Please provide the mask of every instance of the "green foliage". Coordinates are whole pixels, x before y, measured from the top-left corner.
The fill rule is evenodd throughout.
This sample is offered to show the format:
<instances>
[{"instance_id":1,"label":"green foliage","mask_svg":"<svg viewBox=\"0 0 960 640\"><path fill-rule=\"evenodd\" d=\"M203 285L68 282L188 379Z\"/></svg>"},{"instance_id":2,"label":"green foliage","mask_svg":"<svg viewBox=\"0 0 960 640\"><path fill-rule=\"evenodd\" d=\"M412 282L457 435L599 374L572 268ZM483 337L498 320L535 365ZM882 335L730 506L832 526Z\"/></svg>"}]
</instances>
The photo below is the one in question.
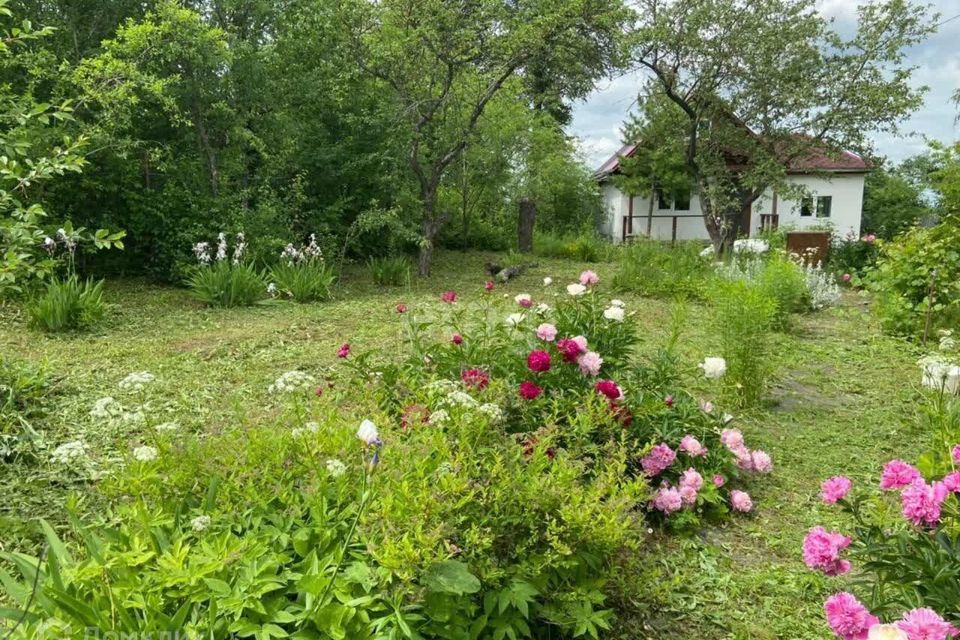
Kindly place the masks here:
<instances>
[{"instance_id":1,"label":"green foliage","mask_svg":"<svg viewBox=\"0 0 960 640\"><path fill-rule=\"evenodd\" d=\"M40 436L34 424L35 420L44 415L48 399L55 391L55 379L45 367L33 365L28 362L0 356L0 460L8 462L21 455L31 452L31 446Z\"/></svg>"},{"instance_id":2,"label":"green foliage","mask_svg":"<svg viewBox=\"0 0 960 640\"><path fill-rule=\"evenodd\" d=\"M775 311L771 321L771 326L777 329L783 329L788 327L792 314L802 312L809 308L809 293L803 271L797 263L783 255L775 255L765 262L756 280L756 284L762 293L774 301L775 305Z\"/></svg>"},{"instance_id":3,"label":"green foliage","mask_svg":"<svg viewBox=\"0 0 960 640\"><path fill-rule=\"evenodd\" d=\"M763 398L771 371L770 354L770 332L777 313L777 303L757 285L743 280L718 280L711 289L709 298L713 308L710 331L721 354L727 361L727 371L722 380L727 394L740 406L755 406Z\"/></svg>"},{"instance_id":4,"label":"green foliage","mask_svg":"<svg viewBox=\"0 0 960 640\"><path fill-rule=\"evenodd\" d=\"M263 299L266 293L266 285L264 274L253 265L246 263L235 264L225 259L216 261L212 264L198 267L188 281L188 285L194 298L210 306L217 307L235 307L252 305Z\"/></svg>"},{"instance_id":5,"label":"green foliage","mask_svg":"<svg viewBox=\"0 0 960 640\"><path fill-rule=\"evenodd\" d=\"M36 297L27 303L27 312L32 327L48 332L61 332L88 329L101 320L107 308L102 298L103 282L90 279L82 280L74 274L62 279L55 278L46 284L44 290Z\"/></svg>"},{"instance_id":6,"label":"green foliage","mask_svg":"<svg viewBox=\"0 0 960 640\"><path fill-rule=\"evenodd\" d=\"M324 301L330 299L332 286L336 280L336 276L332 269L320 259L295 262L286 262L282 261L270 268L270 279L275 284L278 294L292 299L298 302Z\"/></svg>"},{"instance_id":7,"label":"green foliage","mask_svg":"<svg viewBox=\"0 0 960 640\"><path fill-rule=\"evenodd\" d=\"M874 267L880 254L880 244L872 237L868 235L860 238L848 238L833 242L829 254L827 267L832 272L841 276L849 274L851 283L859 284Z\"/></svg>"},{"instance_id":8,"label":"green foliage","mask_svg":"<svg viewBox=\"0 0 960 640\"><path fill-rule=\"evenodd\" d=\"M863 214L861 228L863 233L872 233L883 239L891 239L912 227L925 216L933 211L925 202L922 190L914 183L897 172L881 168L876 168L867 174L864 187Z\"/></svg>"},{"instance_id":9,"label":"green foliage","mask_svg":"<svg viewBox=\"0 0 960 640\"><path fill-rule=\"evenodd\" d=\"M672 298L702 299L706 295L709 282L713 278L710 260L701 256L702 245L694 242L684 242L673 245L643 239L632 242L623 249L619 262L619 269L614 278L614 286L621 290L634 292L644 296Z\"/></svg>"},{"instance_id":10,"label":"green foliage","mask_svg":"<svg viewBox=\"0 0 960 640\"><path fill-rule=\"evenodd\" d=\"M611 251L609 243L595 232L587 230L576 233L555 233L543 231L536 231L534 238L534 253L541 256L555 258L562 258L584 262L597 262L606 260Z\"/></svg>"},{"instance_id":11,"label":"green foliage","mask_svg":"<svg viewBox=\"0 0 960 640\"><path fill-rule=\"evenodd\" d=\"M895 334L916 337L922 336L927 329L952 328L960 318L960 221L956 215L949 215L936 227L912 229L895 240L880 244L880 253L875 270L868 275L867 285L875 294L874 307L885 329Z\"/></svg>"},{"instance_id":12,"label":"green foliage","mask_svg":"<svg viewBox=\"0 0 960 640\"><path fill-rule=\"evenodd\" d=\"M370 258L367 264L373 283L383 286L402 286L410 284L411 268L410 260L405 256L395 256L391 257Z\"/></svg>"}]
</instances>

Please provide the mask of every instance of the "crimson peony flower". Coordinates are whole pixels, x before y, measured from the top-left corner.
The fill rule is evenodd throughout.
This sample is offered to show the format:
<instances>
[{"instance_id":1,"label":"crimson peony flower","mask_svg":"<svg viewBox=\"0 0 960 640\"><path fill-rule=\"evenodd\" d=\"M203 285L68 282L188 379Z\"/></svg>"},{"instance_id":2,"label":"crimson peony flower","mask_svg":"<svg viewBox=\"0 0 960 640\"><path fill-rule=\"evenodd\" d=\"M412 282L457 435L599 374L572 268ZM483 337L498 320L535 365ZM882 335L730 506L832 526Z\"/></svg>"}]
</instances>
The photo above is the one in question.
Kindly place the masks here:
<instances>
[{"instance_id":1,"label":"crimson peony flower","mask_svg":"<svg viewBox=\"0 0 960 640\"><path fill-rule=\"evenodd\" d=\"M667 395L664 399L664 404L668 407L672 407L674 404L674 397L671 395Z\"/></svg>"},{"instance_id":2,"label":"crimson peony flower","mask_svg":"<svg viewBox=\"0 0 960 640\"><path fill-rule=\"evenodd\" d=\"M461 377L464 384L469 388L475 388L478 390L482 390L488 386L489 382L489 375L485 372L479 369L469 369L462 372Z\"/></svg>"},{"instance_id":3,"label":"crimson peony flower","mask_svg":"<svg viewBox=\"0 0 960 640\"><path fill-rule=\"evenodd\" d=\"M457 296L456 292L452 291L446 291L441 294L441 301L448 303L453 303L457 300Z\"/></svg>"},{"instance_id":4,"label":"crimson peony flower","mask_svg":"<svg viewBox=\"0 0 960 640\"><path fill-rule=\"evenodd\" d=\"M561 352L565 361L571 363L575 362L579 356L584 350L576 340L565 338L556 342L557 349Z\"/></svg>"},{"instance_id":5,"label":"crimson peony flower","mask_svg":"<svg viewBox=\"0 0 960 640\"><path fill-rule=\"evenodd\" d=\"M601 380L595 383L594 387L596 391L612 401L617 401L623 397L622 389L612 380Z\"/></svg>"},{"instance_id":6,"label":"crimson peony flower","mask_svg":"<svg viewBox=\"0 0 960 640\"><path fill-rule=\"evenodd\" d=\"M527 364L529 369L534 372L544 372L549 370L551 365L551 359L548 352L541 350L534 350L528 355Z\"/></svg>"},{"instance_id":7,"label":"crimson peony flower","mask_svg":"<svg viewBox=\"0 0 960 640\"><path fill-rule=\"evenodd\" d=\"M458 346L462 344L463 340L463 337L458 333L454 333L451 340L453 344Z\"/></svg>"},{"instance_id":8,"label":"crimson peony flower","mask_svg":"<svg viewBox=\"0 0 960 640\"><path fill-rule=\"evenodd\" d=\"M349 343L345 343L340 346L337 352L337 358L346 358L349 356L351 347Z\"/></svg>"},{"instance_id":9,"label":"crimson peony flower","mask_svg":"<svg viewBox=\"0 0 960 640\"><path fill-rule=\"evenodd\" d=\"M495 286L493 281L486 281L484 285L485 290L487 291L491 291L493 290Z\"/></svg>"},{"instance_id":10,"label":"crimson peony flower","mask_svg":"<svg viewBox=\"0 0 960 640\"><path fill-rule=\"evenodd\" d=\"M322 395L324 391L323 386L317 386L315 389L315 395L318 397L322 396Z\"/></svg>"},{"instance_id":11,"label":"crimson peony flower","mask_svg":"<svg viewBox=\"0 0 960 640\"><path fill-rule=\"evenodd\" d=\"M407 309L407 305L403 303L400 303L396 305L396 311L398 314L402 314L406 312L408 308Z\"/></svg>"},{"instance_id":12,"label":"crimson peony flower","mask_svg":"<svg viewBox=\"0 0 960 640\"><path fill-rule=\"evenodd\" d=\"M519 394L522 399L527 400L532 400L541 395L543 389L531 381L523 381L519 386Z\"/></svg>"}]
</instances>

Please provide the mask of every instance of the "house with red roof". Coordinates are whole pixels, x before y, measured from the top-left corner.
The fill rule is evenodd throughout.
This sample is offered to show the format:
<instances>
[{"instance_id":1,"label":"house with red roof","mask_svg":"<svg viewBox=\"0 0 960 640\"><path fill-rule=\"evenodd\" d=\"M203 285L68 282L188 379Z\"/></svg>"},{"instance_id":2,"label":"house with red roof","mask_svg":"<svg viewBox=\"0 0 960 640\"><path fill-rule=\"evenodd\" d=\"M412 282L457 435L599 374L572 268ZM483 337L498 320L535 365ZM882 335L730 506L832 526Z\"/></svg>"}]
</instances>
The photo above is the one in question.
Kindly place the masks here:
<instances>
[{"instance_id":1,"label":"house with red roof","mask_svg":"<svg viewBox=\"0 0 960 640\"><path fill-rule=\"evenodd\" d=\"M752 238L765 229L784 227L798 230L829 227L837 235L859 234L862 214L864 183L870 166L861 156L849 151L836 154L825 152L812 152L802 159L792 161L787 169L787 182L806 188L806 197L790 199L770 188L743 213L742 227ZM599 183L606 214L601 231L615 242L641 236L659 240L709 240L697 193L664 193L658 190L652 197L622 192L612 178L619 173L621 159L633 155L637 145L629 144L622 147L593 174Z\"/></svg>"}]
</instances>

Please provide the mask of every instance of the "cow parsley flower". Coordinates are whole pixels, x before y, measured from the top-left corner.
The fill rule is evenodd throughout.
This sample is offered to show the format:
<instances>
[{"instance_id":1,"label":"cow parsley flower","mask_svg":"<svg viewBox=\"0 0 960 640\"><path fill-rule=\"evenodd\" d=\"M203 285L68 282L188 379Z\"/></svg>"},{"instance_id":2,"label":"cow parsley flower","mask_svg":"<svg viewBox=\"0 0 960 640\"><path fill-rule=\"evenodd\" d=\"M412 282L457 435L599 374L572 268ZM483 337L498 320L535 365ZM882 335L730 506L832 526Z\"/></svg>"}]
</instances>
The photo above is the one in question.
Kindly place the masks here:
<instances>
[{"instance_id":1,"label":"cow parsley flower","mask_svg":"<svg viewBox=\"0 0 960 640\"><path fill-rule=\"evenodd\" d=\"M95 418L106 419L116 416L121 410L120 404L116 402L113 397L107 396L97 400L89 413L90 416Z\"/></svg>"},{"instance_id":2,"label":"cow parsley flower","mask_svg":"<svg viewBox=\"0 0 960 640\"><path fill-rule=\"evenodd\" d=\"M334 478L342 476L346 471L347 467L343 462L338 459L328 459L325 464L328 473Z\"/></svg>"},{"instance_id":3,"label":"cow parsley flower","mask_svg":"<svg viewBox=\"0 0 960 640\"><path fill-rule=\"evenodd\" d=\"M428 424L433 425L442 425L446 424L449 420L449 414L446 410L442 409L437 410L432 412L428 420Z\"/></svg>"},{"instance_id":4,"label":"cow parsley flower","mask_svg":"<svg viewBox=\"0 0 960 640\"><path fill-rule=\"evenodd\" d=\"M285 373L278 377L273 384L268 387L268 392L274 394L291 393L308 389L313 389L316 384L315 378L311 375L298 370L293 370Z\"/></svg>"},{"instance_id":5,"label":"cow parsley flower","mask_svg":"<svg viewBox=\"0 0 960 640\"><path fill-rule=\"evenodd\" d=\"M69 465L84 458L88 455L89 448L87 444L81 440L77 440L64 443L58 446L51 454L51 461L57 464L65 465Z\"/></svg>"},{"instance_id":6,"label":"cow parsley flower","mask_svg":"<svg viewBox=\"0 0 960 640\"><path fill-rule=\"evenodd\" d=\"M491 421L498 422L502 420L503 416L502 410L498 405L491 403L483 403L478 408L479 411L489 417Z\"/></svg>"},{"instance_id":7,"label":"cow parsley flower","mask_svg":"<svg viewBox=\"0 0 960 640\"><path fill-rule=\"evenodd\" d=\"M194 532L201 532L207 529L211 523L211 518L207 515L201 515L196 517L191 520L191 526Z\"/></svg>"},{"instance_id":8,"label":"cow parsley flower","mask_svg":"<svg viewBox=\"0 0 960 640\"><path fill-rule=\"evenodd\" d=\"M146 462L155 460L158 456L158 451L155 447L143 445L145 446L135 447L132 453L134 458L139 461Z\"/></svg>"},{"instance_id":9,"label":"cow parsley flower","mask_svg":"<svg viewBox=\"0 0 960 640\"><path fill-rule=\"evenodd\" d=\"M158 432L173 432L179 430L179 424L175 422L165 422L155 426L155 430Z\"/></svg>"},{"instance_id":10,"label":"cow parsley flower","mask_svg":"<svg viewBox=\"0 0 960 640\"><path fill-rule=\"evenodd\" d=\"M118 385L121 390L128 390L139 391L143 390L145 386L155 380L155 376L147 371L129 373Z\"/></svg>"}]
</instances>

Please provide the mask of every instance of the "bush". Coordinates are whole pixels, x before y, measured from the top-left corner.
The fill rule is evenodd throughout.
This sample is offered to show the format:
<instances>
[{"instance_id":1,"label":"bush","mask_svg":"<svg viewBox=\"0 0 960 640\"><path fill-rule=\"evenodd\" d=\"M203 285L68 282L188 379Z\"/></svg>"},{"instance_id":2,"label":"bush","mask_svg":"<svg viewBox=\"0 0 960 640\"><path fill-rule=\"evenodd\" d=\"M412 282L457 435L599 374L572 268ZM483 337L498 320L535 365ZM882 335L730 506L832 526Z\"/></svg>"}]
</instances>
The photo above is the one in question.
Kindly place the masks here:
<instances>
[{"instance_id":1,"label":"bush","mask_svg":"<svg viewBox=\"0 0 960 640\"><path fill-rule=\"evenodd\" d=\"M212 265L199 267L190 278L189 287L194 298L210 306L227 308L253 305L264 298L267 290L263 274L251 264L233 264L227 261L220 261Z\"/></svg>"},{"instance_id":2,"label":"bush","mask_svg":"<svg viewBox=\"0 0 960 640\"><path fill-rule=\"evenodd\" d=\"M701 244L684 242L673 245L641 239L631 243L624 248L619 263L619 269L614 279L614 286L620 290L634 292L645 296L656 297L700 299L705 295L708 281L712 276L710 261L700 256Z\"/></svg>"},{"instance_id":3,"label":"bush","mask_svg":"<svg viewBox=\"0 0 960 640\"><path fill-rule=\"evenodd\" d=\"M951 214L935 227L912 229L890 242L882 243L876 268L867 276L867 286L875 293L874 308L885 330L895 334L916 337L923 336L927 330L955 326L960 319L960 248L960 217Z\"/></svg>"},{"instance_id":4,"label":"bush","mask_svg":"<svg viewBox=\"0 0 960 640\"><path fill-rule=\"evenodd\" d=\"M30 326L48 332L57 332L87 329L101 320L105 312L105 304L102 299L103 281L80 280L75 274L64 279L55 279L48 283L43 293L27 304L27 310Z\"/></svg>"},{"instance_id":5,"label":"bush","mask_svg":"<svg viewBox=\"0 0 960 640\"><path fill-rule=\"evenodd\" d=\"M311 235L309 243L299 249L290 243L286 246L280 256L280 262L270 269L271 284L268 291L291 298L298 302L324 301L330 298L331 288L336 278L333 270L326 265L314 235Z\"/></svg>"},{"instance_id":6,"label":"bush","mask_svg":"<svg viewBox=\"0 0 960 640\"><path fill-rule=\"evenodd\" d=\"M411 276L411 261L405 256L394 256L392 257L370 258L368 262L368 268L374 283L383 286L400 286L409 285Z\"/></svg>"},{"instance_id":7,"label":"bush","mask_svg":"<svg viewBox=\"0 0 960 640\"><path fill-rule=\"evenodd\" d=\"M874 236L866 235L860 238L852 237L836 240L832 244L827 265L827 269L853 284L857 284L861 282L875 265L879 255L879 244Z\"/></svg>"},{"instance_id":8,"label":"bush","mask_svg":"<svg viewBox=\"0 0 960 640\"><path fill-rule=\"evenodd\" d=\"M776 306L772 324L774 328L781 329L786 328L790 321L791 314L802 312L809 308L809 293L803 269L794 262L782 256L774 256L765 262L759 274L757 284L762 292L774 300Z\"/></svg>"},{"instance_id":9,"label":"bush","mask_svg":"<svg viewBox=\"0 0 960 640\"><path fill-rule=\"evenodd\" d=\"M558 234L545 232L535 232L533 247L535 255L552 258L568 259L583 262L598 262L606 259L611 249L609 242L601 237L593 231L586 231L579 233Z\"/></svg>"},{"instance_id":10,"label":"bush","mask_svg":"<svg viewBox=\"0 0 960 640\"><path fill-rule=\"evenodd\" d=\"M756 405L764 395L770 373L770 332L777 313L777 302L758 286L744 280L719 280L711 292L710 298L713 308L710 328L717 346L727 363L727 371L723 378L724 385L729 396L740 406Z\"/></svg>"}]
</instances>

